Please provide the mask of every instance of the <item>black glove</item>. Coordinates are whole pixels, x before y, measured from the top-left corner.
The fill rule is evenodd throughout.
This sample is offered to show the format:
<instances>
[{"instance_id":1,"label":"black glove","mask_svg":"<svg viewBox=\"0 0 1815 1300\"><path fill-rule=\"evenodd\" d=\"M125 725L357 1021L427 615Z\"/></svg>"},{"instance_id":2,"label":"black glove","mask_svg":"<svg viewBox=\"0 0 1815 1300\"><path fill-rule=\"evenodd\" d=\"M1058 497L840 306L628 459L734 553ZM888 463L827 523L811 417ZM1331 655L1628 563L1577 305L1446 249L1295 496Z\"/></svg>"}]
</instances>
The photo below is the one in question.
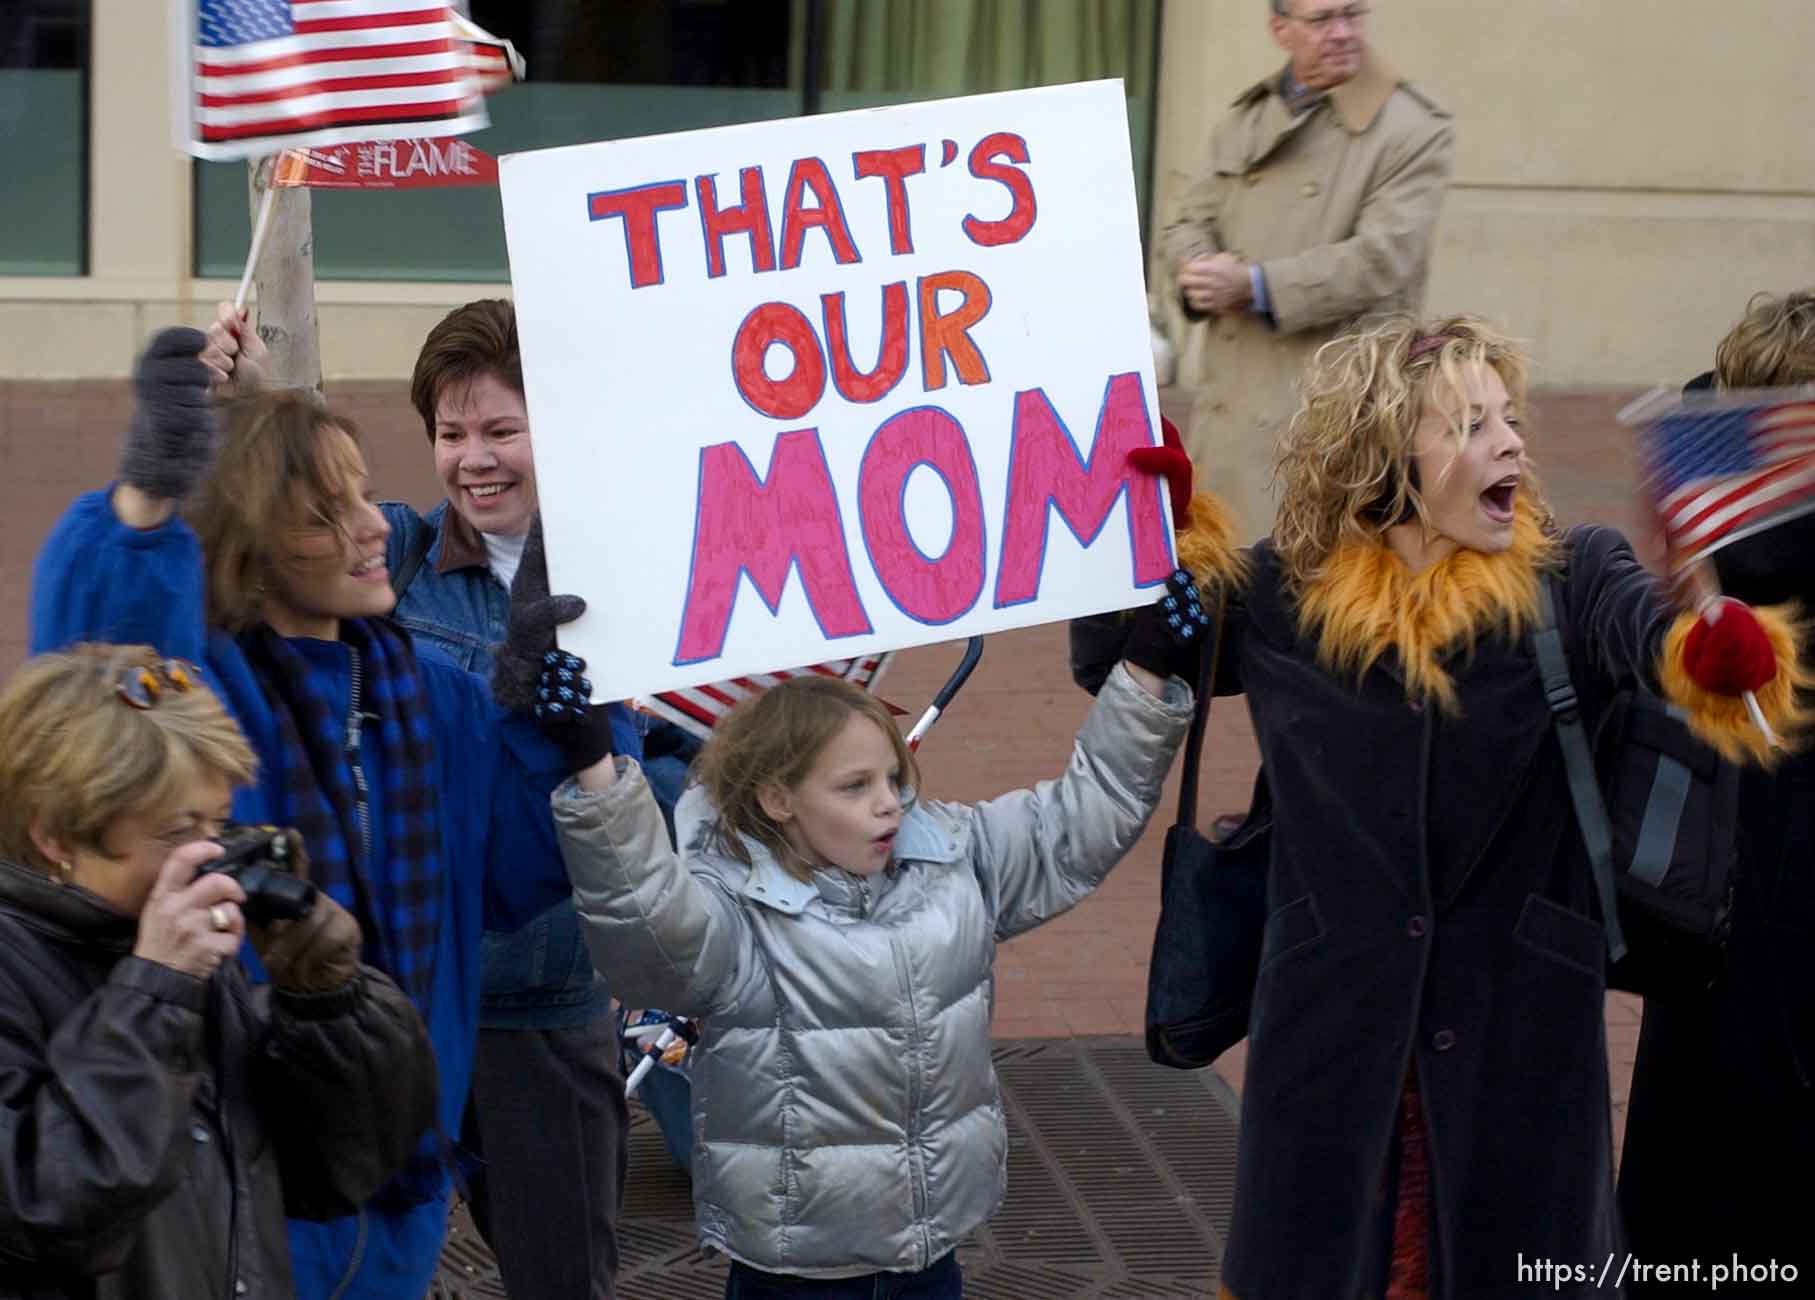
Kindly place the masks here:
<instances>
[{"instance_id":1,"label":"black glove","mask_svg":"<svg viewBox=\"0 0 1815 1300\"><path fill-rule=\"evenodd\" d=\"M583 675L585 661L555 649L555 629L581 616L586 602L576 595L549 595L542 526L539 515L533 518L512 588L507 638L494 660L492 684L494 699L508 710L532 716L577 772L614 750L609 719L604 709L589 706L591 684Z\"/></svg>"},{"instance_id":2,"label":"black glove","mask_svg":"<svg viewBox=\"0 0 1815 1300\"><path fill-rule=\"evenodd\" d=\"M1212 635L1210 619L1202 607L1195 582L1189 572L1179 568L1168 577L1165 591L1156 602L1135 612L1122 654L1125 660L1162 677L1177 676L1195 689L1201 669L1203 652Z\"/></svg>"},{"instance_id":3,"label":"black glove","mask_svg":"<svg viewBox=\"0 0 1815 1300\"><path fill-rule=\"evenodd\" d=\"M207 336L197 329L171 326L156 333L138 360L133 379L136 402L119 469L121 480L157 499L179 500L188 495L205 474L214 457L219 434L210 391L211 371L198 357L207 344Z\"/></svg>"}]
</instances>

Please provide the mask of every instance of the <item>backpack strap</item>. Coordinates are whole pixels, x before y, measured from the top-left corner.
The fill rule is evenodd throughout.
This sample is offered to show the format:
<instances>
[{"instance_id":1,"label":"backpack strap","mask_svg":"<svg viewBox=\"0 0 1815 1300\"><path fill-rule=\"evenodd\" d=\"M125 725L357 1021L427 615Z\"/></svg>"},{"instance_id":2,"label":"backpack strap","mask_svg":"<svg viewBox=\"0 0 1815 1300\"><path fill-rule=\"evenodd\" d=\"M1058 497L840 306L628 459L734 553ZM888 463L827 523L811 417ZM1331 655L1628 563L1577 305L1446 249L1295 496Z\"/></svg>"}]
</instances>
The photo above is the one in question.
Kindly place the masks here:
<instances>
[{"instance_id":1,"label":"backpack strap","mask_svg":"<svg viewBox=\"0 0 1815 1300\"><path fill-rule=\"evenodd\" d=\"M412 530L409 543L396 570L391 574L391 584L395 596L400 600L421 567L435 539L436 530L425 525Z\"/></svg>"},{"instance_id":2,"label":"backpack strap","mask_svg":"<svg viewBox=\"0 0 1815 1300\"><path fill-rule=\"evenodd\" d=\"M1613 873L1611 833L1603 796L1596 778L1594 763L1580 714L1579 701L1570 676L1568 660L1556 613L1555 576L1547 573L1541 576L1538 588L1540 623L1532 638L1545 693L1562 749L1572 800L1588 854L1605 927L1610 960L1618 961L1627 953L1618 915L1617 894Z\"/></svg>"}]
</instances>

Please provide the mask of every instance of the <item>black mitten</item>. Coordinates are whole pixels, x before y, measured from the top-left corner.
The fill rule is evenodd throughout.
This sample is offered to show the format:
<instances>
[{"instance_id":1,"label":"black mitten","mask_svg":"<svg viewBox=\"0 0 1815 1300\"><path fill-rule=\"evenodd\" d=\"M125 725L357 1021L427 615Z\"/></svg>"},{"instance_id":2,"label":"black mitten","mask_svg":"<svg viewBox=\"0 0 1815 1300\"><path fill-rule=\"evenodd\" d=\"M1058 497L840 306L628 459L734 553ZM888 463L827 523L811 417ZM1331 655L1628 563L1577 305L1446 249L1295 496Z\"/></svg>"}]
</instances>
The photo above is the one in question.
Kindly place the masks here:
<instances>
[{"instance_id":1,"label":"black mitten","mask_svg":"<svg viewBox=\"0 0 1815 1300\"><path fill-rule=\"evenodd\" d=\"M574 771L590 766L613 748L607 711L589 706L591 684L583 677L584 661L555 649L555 629L583 614L586 602L578 596L549 594L542 526L539 515L533 518L511 590L510 616L506 640L494 659L492 683L494 699L508 710L533 716L547 736L564 752Z\"/></svg>"},{"instance_id":2,"label":"black mitten","mask_svg":"<svg viewBox=\"0 0 1815 1300\"><path fill-rule=\"evenodd\" d=\"M1177 676L1195 689L1201 669L1203 651L1211 636L1211 622L1203 608L1191 573L1178 568L1168 578L1165 592L1157 601L1135 612L1122 654L1125 660L1162 677Z\"/></svg>"},{"instance_id":3,"label":"black mitten","mask_svg":"<svg viewBox=\"0 0 1815 1300\"><path fill-rule=\"evenodd\" d=\"M1107 613L1088 615L1072 620L1068 626L1069 644L1069 665L1074 683L1093 697L1097 695L1117 662L1122 660L1127 641L1133 628L1134 614L1126 611L1113 611Z\"/></svg>"},{"instance_id":4,"label":"black mitten","mask_svg":"<svg viewBox=\"0 0 1815 1300\"><path fill-rule=\"evenodd\" d=\"M119 472L121 480L157 499L179 500L188 495L205 474L214 457L218 435L210 388L211 372L198 357L208 342L205 333L188 327L170 327L155 334L136 364L133 382L136 401L132 421L125 441Z\"/></svg>"}]
</instances>

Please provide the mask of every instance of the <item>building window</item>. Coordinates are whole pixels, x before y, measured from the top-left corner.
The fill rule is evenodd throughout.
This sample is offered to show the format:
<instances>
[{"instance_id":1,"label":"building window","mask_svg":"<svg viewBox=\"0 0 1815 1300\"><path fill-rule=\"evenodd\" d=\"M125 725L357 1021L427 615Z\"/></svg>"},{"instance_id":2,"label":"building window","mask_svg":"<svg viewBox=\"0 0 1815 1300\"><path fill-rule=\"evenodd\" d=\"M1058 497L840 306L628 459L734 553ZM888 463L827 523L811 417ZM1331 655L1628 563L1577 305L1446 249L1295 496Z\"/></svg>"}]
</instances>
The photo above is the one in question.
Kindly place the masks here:
<instances>
[{"instance_id":1,"label":"building window","mask_svg":"<svg viewBox=\"0 0 1815 1300\"><path fill-rule=\"evenodd\" d=\"M86 271L87 90L91 0L11 0L0 8L0 177L0 275L83 275Z\"/></svg>"},{"instance_id":2,"label":"building window","mask_svg":"<svg viewBox=\"0 0 1815 1300\"><path fill-rule=\"evenodd\" d=\"M516 45L528 62L528 80L489 97L490 127L464 138L493 154L1119 75L1128 87L1136 175L1144 212L1149 165L1158 0L1080 0L1063 6L1038 0L537 0L469 0L473 21ZM486 188L376 192L317 191L311 196L318 279L507 281L508 267L498 195ZM250 236L244 164L197 163L197 275L235 279L242 271Z\"/></svg>"}]
</instances>

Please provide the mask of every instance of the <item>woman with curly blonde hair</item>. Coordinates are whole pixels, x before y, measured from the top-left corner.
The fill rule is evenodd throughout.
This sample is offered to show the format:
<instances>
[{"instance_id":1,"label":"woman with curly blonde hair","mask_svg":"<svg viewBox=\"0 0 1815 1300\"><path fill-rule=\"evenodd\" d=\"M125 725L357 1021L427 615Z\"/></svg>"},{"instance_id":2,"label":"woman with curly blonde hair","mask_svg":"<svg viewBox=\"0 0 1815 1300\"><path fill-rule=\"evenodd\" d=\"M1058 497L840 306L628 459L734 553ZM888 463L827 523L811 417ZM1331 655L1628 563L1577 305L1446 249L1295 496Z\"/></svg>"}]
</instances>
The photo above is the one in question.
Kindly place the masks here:
<instances>
[{"instance_id":1,"label":"woman with curly blonde hair","mask_svg":"<svg viewBox=\"0 0 1815 1300\"><path fill-rule=\"evenodd\" d=\"M1529 644L1548 579L1587 716L1624 679L1648 681L1687 710L1698 732L1735 755L1760 748L1739 695L1751 687L1777 723L1792 721L1796 644L1783 618L1729 602L1712 621L1679 610L1612 529L1556 530L1525 451L1526 362L1516 343L1478 319L1384 320L1332 341L1317 353L1279 458L1282 502L1273 536L1248 551L1242 571L1211 575L1229 591L1214 690L1247 695L1274 817L1262 962L1251 1011L1234 1216L1222 1269L1227 1292L1243 1300L1524 1294L1534 1279L1520 1261L1601 1261L1617 1244L1603 1002L1606 941L1551 714ZM1592 1278L1541 1281L1556 1294L1587 1294Z\"/></svg>"}]
</instances>

